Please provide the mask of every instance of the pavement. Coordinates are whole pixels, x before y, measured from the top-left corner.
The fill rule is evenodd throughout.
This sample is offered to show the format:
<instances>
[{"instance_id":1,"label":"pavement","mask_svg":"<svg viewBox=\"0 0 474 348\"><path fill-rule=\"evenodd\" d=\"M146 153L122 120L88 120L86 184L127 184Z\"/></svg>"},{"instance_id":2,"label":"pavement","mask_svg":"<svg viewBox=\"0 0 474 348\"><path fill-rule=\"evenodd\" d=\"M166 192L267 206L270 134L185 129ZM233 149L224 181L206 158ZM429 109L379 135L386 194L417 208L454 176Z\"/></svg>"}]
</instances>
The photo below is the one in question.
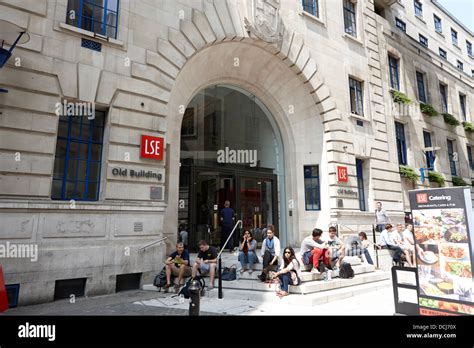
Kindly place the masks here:
<instances>
[{"instance_id":1,"label":"pavement","mask_svg":"<svg viewBox=\"0 0 474 348\"><path fill-rule=\"evenodd\" d=\"M270 296L260 301L226 298L225 291L223 299L217 299L217 289L210 290L216 294L208 294L201 298L200 309L200 314L204 316L215 315L246 315L250 316L271 315L383 315L391 316L395 314L392 287L386 287L379 290L360 294L347 298L318 305L311 306L297 305L285 301L295 294L280 300L277 296ZM185 316L189 314L189 300L175 296L170 293L153 292L140 290L134 290L108 295L87 298L77 298L75 303L70 303L68 299L47 303L20 307L9 310L3 315L132 315Z\"/></svg>"}]
</instances>

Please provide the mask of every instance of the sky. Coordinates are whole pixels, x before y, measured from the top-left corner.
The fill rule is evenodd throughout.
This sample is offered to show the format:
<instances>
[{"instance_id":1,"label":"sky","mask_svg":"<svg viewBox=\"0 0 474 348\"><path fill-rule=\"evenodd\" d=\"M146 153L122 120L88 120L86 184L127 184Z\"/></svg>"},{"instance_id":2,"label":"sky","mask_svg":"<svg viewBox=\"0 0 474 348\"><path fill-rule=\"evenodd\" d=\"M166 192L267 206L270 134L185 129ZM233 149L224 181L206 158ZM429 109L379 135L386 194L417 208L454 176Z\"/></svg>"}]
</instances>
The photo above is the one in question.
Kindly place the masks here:
<instances>
[{"instance_id":1,"label":"sky","mask_svg":"<svg viewBox=\"0 0 474 348\"><path fill-rule=\"evenodd\" d=\"M438 2L461 22L469 29L474 33L474 0L437 0Z\"/></svg>"}]
</instances>

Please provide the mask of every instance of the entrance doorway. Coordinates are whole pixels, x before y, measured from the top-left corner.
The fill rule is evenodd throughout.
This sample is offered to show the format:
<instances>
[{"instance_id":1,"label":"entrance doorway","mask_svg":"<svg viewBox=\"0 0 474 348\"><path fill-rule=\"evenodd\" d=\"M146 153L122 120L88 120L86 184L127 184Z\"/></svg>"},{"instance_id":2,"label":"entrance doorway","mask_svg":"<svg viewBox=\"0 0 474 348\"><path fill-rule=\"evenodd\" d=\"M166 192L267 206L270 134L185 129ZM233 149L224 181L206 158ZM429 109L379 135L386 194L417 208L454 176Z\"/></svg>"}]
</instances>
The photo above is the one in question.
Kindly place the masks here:
<instances>
[{"instance_id":1,"label":"entrance doorway","mask_svg":"<svg viewBox=\"0 0 474 348\"><path fill-rule=\"evenodd\" d=\"M216 86L203 89L190 102L184 113L181 130L179 209L178 225L186 228L188 232L188 244L191 251L197 250L199 240L205 240L215 247L221 246L221 228L220 213L227 200L235 213L235 221L242 220L244 228L251 229L257 241L261 241L260 227L272 224L276 227L278 236L285 241L285 236L279 235L279 225L285 224L284 185L283 152L281 138L269 112L263 104L250 93L231 86ZM230 242L233 247L237 246L242 232L240 228L234 234L234 238Z\"/></svg>"}]
</instances>

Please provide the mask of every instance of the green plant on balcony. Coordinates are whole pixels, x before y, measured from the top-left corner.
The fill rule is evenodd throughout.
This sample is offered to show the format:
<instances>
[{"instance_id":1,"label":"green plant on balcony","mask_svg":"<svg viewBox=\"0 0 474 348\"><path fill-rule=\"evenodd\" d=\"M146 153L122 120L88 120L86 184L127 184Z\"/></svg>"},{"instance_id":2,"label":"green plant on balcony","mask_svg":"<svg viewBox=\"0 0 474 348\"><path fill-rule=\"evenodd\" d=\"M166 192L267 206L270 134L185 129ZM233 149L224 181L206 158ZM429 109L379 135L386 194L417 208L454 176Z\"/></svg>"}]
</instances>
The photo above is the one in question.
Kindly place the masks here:
<instances>
[{"instance_id":1,"label":"green plant on balcony","mask_svg":"<svg viewBox=\"0 0 474 348\"><path fill-rule=\"evenodd\" d=\"M452 176L452 180L453 186L468 186L467 182L466 182L460 177L456 176Z\"/></svg>"},{"instance_id":2,"label":"green plant on balcony","mask_svg":"<svg viewBox=\"0 0 474 348\"><path fill-rule=\"evenodd\" d=\"M455 126L459 126L461 123L452 115L448 113L443 113L444 122L450 125Z\"/></svg>"},{"instance_id":3,"label":"green plant on balcony","mask_svg":"<svg viewBox=\"0 0 474 348\"><path fill-rule=\"evenodd\" d=\"M430 182L434 182L439 184L440 186L444 186L445 182L445 179L442 174L433 171L429 171L428 174L428 178Z\"/></svg>"},{"instance_id":4,"label":"green plant on balcony","mask_svg":"<svg viewBox=\"0 0 474 348\"><path fill-rule=\"evenodd\" d=\"M391 90L392 97L394 102L397 103L401 103L407 105L411 103L412 101L412 100L408 98L405 94L399 91L395 90Z\"/></svg>"},{"instance_id":5,"label":"green plant on balcony","mask_svg":"<svg viewBox=\"0 0 474 348\"><path fill-rule=\"evenodd\" d=\"M431 117L438 116L439 114L433 106L429 104L421 103L420 104L420 109L422 113L427 115Z\"/></svg>"},{"instance_id":6,"label":"green plant on balcony","mask_svg":"<svg viewBox=\"0 0 474 348\"><path fill-rule=\"evenodd\" d=\"M415 171L414 169L408 166L400 165L399 168L400 175L405 178L415 183L417 182L419 176Z\"/></svg>"},{"instance_id":7,"label":"green plant on balcony","mask_svg":"<svg viewBox=\"0 0 474 348\"><path fill-rule=\"evenodd\" d=\"M474 131L474 125L471 123L466 121L462 123L463 126L466 132L468 132L473 133Z\"/></svg>"}]
</instances>

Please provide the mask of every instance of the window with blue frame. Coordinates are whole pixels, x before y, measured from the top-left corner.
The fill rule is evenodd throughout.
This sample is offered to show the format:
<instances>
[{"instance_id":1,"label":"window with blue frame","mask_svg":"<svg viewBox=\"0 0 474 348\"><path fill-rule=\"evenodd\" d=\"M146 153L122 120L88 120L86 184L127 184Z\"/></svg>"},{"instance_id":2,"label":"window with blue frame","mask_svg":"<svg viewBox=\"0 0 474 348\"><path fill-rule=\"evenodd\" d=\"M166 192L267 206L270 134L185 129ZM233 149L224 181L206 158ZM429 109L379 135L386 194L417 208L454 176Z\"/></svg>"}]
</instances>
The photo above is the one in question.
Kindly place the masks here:
<instances>
[{"instance_id":1,"label":"window with blue frame","mask_svg":"<svg viewBox=\"0 0 474 348\"><path fill-rule=\"evenodd\" d=\"M63 116L59 117L58 133L56 147L51 198L55 200L63 200L94 201L98 200L99 196L100 176L105 114L96 110L95 113L95 118L91 119L81 116Z\"/></svg>"},{"instance_id":2,"label":"window with blue frame","mask_svg":"<svg viewBox=\"0 0 474 348\"><path fill-rule=\"evenodd\" d=\"M463 62L462 62L459 60L457 60L457 68L461 70L463 70Z\"/></svg>"},{"instance_id":3,"label":"window with blue frame","mask_svg":"<svg viewBox=\"0 0 474 348\"><path fill-rule=\"evenodd\" d=\"M398 28L404 32L406 32L406 23L400 19L399 18L395 18L396 26Z\"/></svg>"},{"instance_id":4,"label":"window with blue frame","mask_svg":"<svg viewBox=\"0 0 474 348\"><path fill-rule=\"evenodd\" d=\"M319 165L314 165L310 166L304 166L304 174L305 196L305 209L309 211L314 210L321 210L320 197L320 190L319 169Z\"/></svg>"},{"instance_id":5,"label":"window with blue frame","mask_svg":"<svg viewBox=\"0 0 474 348\"><path fill-rule=\"evenodd\" d=\"M462 94L459 94L460 106L461 110L461 114L463 118L464 121L467 121L466 104L466 95Z\"/></svg>"},{"instance_id":6,"label":"window with blue frame","mask_svg":"<svg viewBox=\"0 0 474 348\"><path fill-rule=\"evenodd\" d=\"M418 71L416 71L416 75L418 92L419 101L420 101L426 104L427 102L425 85L424 80L424 74Z\"/></svg>"},{"instance_id":7,"label":"window with blue frame","mask_svg":"<svg viewBox=\"0 0 474 348\"><path fill-rule=\"evenodd\" d=\"M308 13L316 17L319 17L319 13L318 0L302 0L303 10Z\"/></svg>"},{"instance_id":8,"label":"window with blue frame","mask_svg":"<svg viewBox=\"0 0 474 348\"><path fill-rule=\"evenodd\" d=\"M432 151L427 151L425 152L426 166L428 168L433 168L434 160L434 152ZM427 148L432 147L431 133L427 131L423 131L424 147Z\"/></svg>"},{"instance_id":9,"label":"window with blue frame","mask_svg":"<svg viewBox=\"0 0 474 348\"><path fill-rule=\"evenodd\" d=\"M355 37L357 36L356 23L356 4L352 2L349 0L344 0L343 4L344 16L344 20L345 32L350 35Z\"/></svg>"},{"instance_id":10,"label":"window with blue frame","mask_svg":"<svg viewBox=\"0 0 474 348\"><path fill-rule=\"evenodd\" d=\"M396 141L397 147L398 160L400 165L407 165L407 147L405 135L404 124L397 122L395 122Z\"/></svg>"},{"instance_id":11,"label":"window with blue frame","mask_svg":"<svg viewBox=\"0 0 474 348\"><path fill-rule=\"evenodd\" d=\"M419 41L423 46L428 47L428 38L427 38L421 34L419 34Z\"/></svg>"},{"instance_id":12,"label":"window with blue frame","mask_svg":"<svg viewBox=\"0 0 474 348\"><path fill-rule=\"evenodd\" d=\"M442 111L443 113L447 113L448 111L448 101L447 90L447 86L443 84L439 84L441 103L442 107Z\"/></svg>"},{"instance_id":13,"label":"window with blue frame","mask_svg":"<svg viewBox=\"0 0 474 348\"><path fill-rule=\"evenodd\" d=\"M351 113L362 116L364 115L363 106L363 95L362 82L361 82L350 77L349 78L350 97L351 109Z\"/></svg>"},{"instance_id":14,"label":"window with blue frame","mask_svg":"<svg viewBox=\"0 0 474 348\"><path fill-rule=\"evenodd\" d=\"M458 35L457 31L456 31L453 29L451 29L452 42L454 46L455 45L458 46Z\"/></svg>"},{"instance_id":15,"label":"window with blue frame","mask_svg":"<svg viewBox=\"0 0 474 348\"><path fill-rule=\"evenodd\" d=\"M117 38L119 0L69 0L68 3L66 23L101 35L113 38Z\"/></svg>"},{"instance_id":16,"label":"window with blue frame","mask_svg":"<svg viewBox=\"0 0 474 348\"><path fill-rule=\"evenodd\" d=\"M441 33L442 33L442 22L441 18L437 17L439 16L433 15L434 19L434 24L436 32Z\"/></svg>"},{"instance_id":17,"label":"window with blue frame","mask_svg":"<svg viewBox=\"0 0 474 348\"><path fill-rule=\"evenodd\" d=\"M448 157L450 167L451 175L455 176L457 175L457 171L456 164L454 159L455 155L455 150L454 141L449 139L447 139Z\"/></svg>"},{"instance_id":18,"label":"window with blue frame","mask_svg":"<svg viewBox=\"0 0 474 348\"><path fill-rule=\"evenodd\" d=\"M440 48L439 49L439 53L440 57L446 60L447 60L447 53L444 49Z\"/></svg>"},{"instance_id":19,"label":"window with blue frame","mask_svg":"<svg viewBox=\"0 0 474 348\"><path fill-rule=\"evenodd\" d=\"M471 42L470 42L466 40L466 47L468 55L472 57L473 55L472 50L472 46Z\"/></svg>"},{"instance_id":20,"label":"window with blue frame","mask_svg":"<svg viewBox=\"0 0 474 348\"><path fill-rule=\"evenodd\" d=\"M472 171L474 171L474 164L472 150L473 147L469 145L467 145L467 151L469 166Z\"/></svg>"},{"instance_id":21,"label":"window with blue frame","mask_svg":"<svg viewBox=\"0 0 474 348\"><path fill-rule=\"evenodd\" d=\"M357 183L358 189L359 209L362 211L366 211L365 189L364 186L363 164L363 160L359 159L356 159L356 165Z\"/></svg>"},{"instance_id":22,"label":"window with blue frame","mask_svg":"<svg viewBox=\"0 0 474 348\"><path fill-rule=\"evenodd\" d=\"M414 0L414 5L415 15L421 17L423 16L423 7L422 3L418 0Z\"/></svg>"},{"instance_id":23,"label":"window with blue frame","mask_svg":"<svg viewBox=\"0 0 474 348\"><path fill-rule=\"evenodd\" d=\"M399 60L391 55L390 55L388 56L389 62L390 82L391 88L396 90L400 90L399 71Z\"/></svg>"}]
</instances>

